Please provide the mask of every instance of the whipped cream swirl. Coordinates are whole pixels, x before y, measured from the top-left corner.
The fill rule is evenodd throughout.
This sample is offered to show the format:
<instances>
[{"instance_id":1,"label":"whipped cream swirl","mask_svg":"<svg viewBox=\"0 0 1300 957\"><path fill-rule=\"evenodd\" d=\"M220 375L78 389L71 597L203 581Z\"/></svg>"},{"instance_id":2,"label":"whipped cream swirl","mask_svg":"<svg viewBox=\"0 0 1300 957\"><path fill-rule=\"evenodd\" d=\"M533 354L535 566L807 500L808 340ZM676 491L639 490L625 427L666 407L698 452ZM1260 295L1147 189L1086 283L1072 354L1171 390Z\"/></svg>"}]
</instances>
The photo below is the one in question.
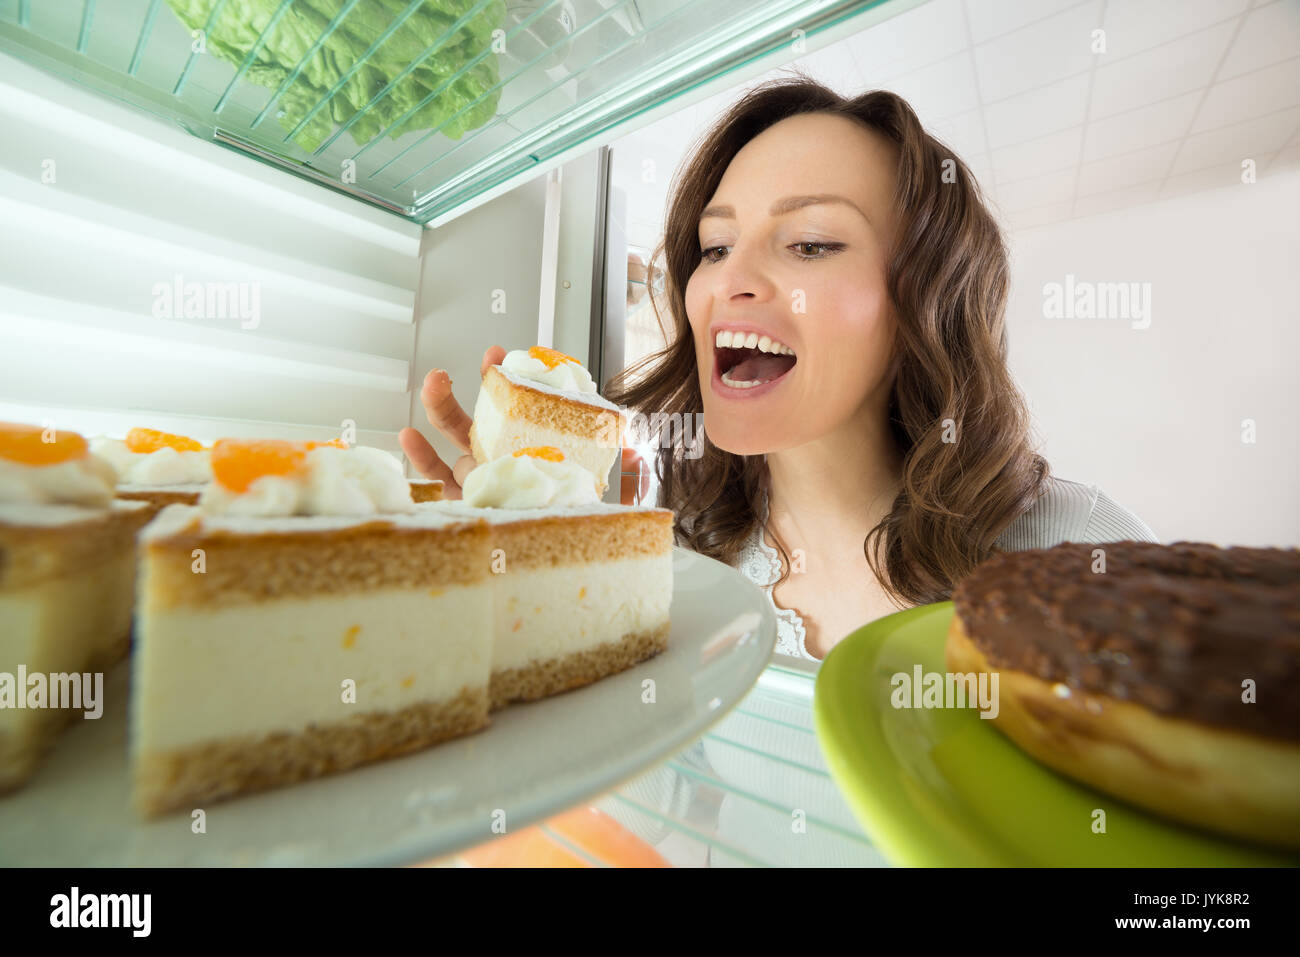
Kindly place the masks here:
<instances>
[{"instance_id":1,"label":"whipped cream swirl","mask_svg":"<svg viewBox=\"0 0 1300 957\"><path fill-rule=\"evenodd\" d=\"M578 464L567 461L554 461L530 455L506 455L475 467L466 477L463 488L463 502L476 507L528 508L592 504L600 501L593 474Z\"/></svg>"},{"instance_id":2,"label":"whipped cream swirl","mask_svg":"<svg viewBox=\"0 0 1300 957\"><path fill-rule=\"evenodd\" d=\"M96 436L90 440L91 452L111 462L118 474L118 481L123 484L165 485L206 483L212 480L209 450L181 451L165 446L150 452L136 452L131 450L123 440Z\"/></svg>"},{"instance_id":3,"label":"whipped cream swirl","mask_svg":"<svg viewBox=\"0 0 1300 957\"><path fill-rule=\"evenodd\" d=\"M539 359L531 356L527 350L514 350L507 353L500 365L503 370L521 378L541 383L563 391L593 394L597 392L597 387L592 377L582 365L574 361L560 361L552 369Z\"/></svg>"},{"instance_id":4,"label":"whipped cream swirl","mask_svg":"<svg viewBox=\"0 0 1300 957\"><path fill-rule=\"evenodd\" d=\"M394 512L409 512L415 509L408 483L397 460L383 450L362 446L345 449L319 445L306 453L302 467L290 475L264 475L254 479L244 493L236 493L215 481L206 486L200 495L199 506L208 514L252 516L327 515L365 515Z\"/></svg>"},{"instance_id":5,"label":"whipped cream swirl","mask_svg":"<svg viewBox=\"0 0 1300 957\"><path fill-rule=\"evenodd\" d=\"M0 458L0 503L9 503L37 505L52 504L71 504L95 507L109 506L113 498L117 477L112 463L89 452L82 457L50 465L29 465Z\"/></svg>"}]
</instances>

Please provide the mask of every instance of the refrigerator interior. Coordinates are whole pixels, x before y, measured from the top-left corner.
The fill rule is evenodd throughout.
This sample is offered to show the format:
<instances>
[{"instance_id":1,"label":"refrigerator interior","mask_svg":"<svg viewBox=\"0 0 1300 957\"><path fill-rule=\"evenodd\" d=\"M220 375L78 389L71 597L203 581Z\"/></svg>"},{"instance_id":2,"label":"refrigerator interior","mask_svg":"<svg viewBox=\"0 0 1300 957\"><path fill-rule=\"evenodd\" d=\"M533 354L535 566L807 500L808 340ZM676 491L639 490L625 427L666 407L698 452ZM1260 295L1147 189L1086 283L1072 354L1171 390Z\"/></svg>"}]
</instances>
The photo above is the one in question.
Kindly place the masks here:
<instances>
[{"instance_id":1,"label":"refrigerator interior","mask_svg":"<svg viewBox=\"0 0 1300 957\"><path fill-rule=\"evenodd\" d=\"M602 383L620 357L621 303L605 270L605 240L619 220L599 143L786 59L792 28L810 50L915 5L916 1L734 4L705 0L451 1L402 4L398 17L377 3L342 3L325 19L304 1L260 1L256 23L239 24L225 2L136 0L115 3L2 1L0 7L6 148L2 157L6 314L13 347L4 351L0 414L15 420L57 420L65 428L118 435L144 416L165 429L206 438L227 434L321 437L352 423L359 442L400 454L395 435L406 425L426 425L418 403L419 383L434 364L446 368L462 389L475 381L486 345L548 345L580 358ZM422 56L437 76L408 72ZM236 38L249 50L243 58L230 52ZM444 458L454 449L430 435ZM605 318L606 298L620 311Z\"/></svg>"}]
</instances>

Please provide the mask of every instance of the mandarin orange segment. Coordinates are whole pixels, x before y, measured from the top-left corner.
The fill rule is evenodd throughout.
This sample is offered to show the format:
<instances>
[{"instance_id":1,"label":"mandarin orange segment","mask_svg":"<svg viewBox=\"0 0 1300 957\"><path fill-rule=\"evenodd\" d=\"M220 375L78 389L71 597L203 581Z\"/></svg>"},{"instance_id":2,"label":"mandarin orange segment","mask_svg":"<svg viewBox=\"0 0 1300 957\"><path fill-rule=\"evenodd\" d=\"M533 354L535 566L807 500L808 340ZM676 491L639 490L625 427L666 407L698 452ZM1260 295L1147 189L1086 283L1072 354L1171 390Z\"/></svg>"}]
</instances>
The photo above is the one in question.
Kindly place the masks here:
<instances>
[{"instance_id":1,"label":"mandarin orange segment","mask_svg":"<svg viewBox=\"0 0 1300 957\"><path fill-rule=\"evenodd\" d=\"M512 453L514 457L526 455L533 457L555 462L560 462L564 460L564 454L559 448L551 446L538 446L520 449Z\"/></svg>"},{"instance_id":2,"label":"mandarin orange segment","mask_svg":"<svg viewBox=\"0 0 1300 957\"><path fill-rule=\"evenodd\" d=\"M572 362L580 365L577 359L573 357L548 347L534 346L527 351L529 356L539 360L549 369L553 369L562 362Z\"/></svg>"},{"instance_id":3,"label":"mandarin orange segment","mask_svg":"<svg viewBox=\"0 0 1300 957\"><path fill-rule=\"evenodd\" d=\"M179 452L200 451L204 448L198 441L189 437L157 430L137 427L130 430L127 434L125 441L127 447L130 451L138 453L151 453L163 448L171 448Z\"/></svg>"},{"instance_id":4,"label":"mandarin orange segment","mask_svg":"<svg viewBox=\"0 0 1300 957\"><path fill-rule=\"evenodd\" d=\"M287 476L302 467L308 450L307 443L272 439L219 439L214 443L211 453L211 465L215 480L229 491L239 494L244 493L255 479L269 475Z\"/></svg>"},{"instance_id":5,"label":"mandarin orange segment","mask_svg":"<svg viewBox=\"0 0 1300 957\"><path fill-rule=\"evenodd\" d=\"M21 423L0 422L0 459L31 466L48 466L83 458L88 454L89 448L86 439L77 432L49 430L52 441L45 441L46 430L40 427Z\"/></svg>"}]
</instances>

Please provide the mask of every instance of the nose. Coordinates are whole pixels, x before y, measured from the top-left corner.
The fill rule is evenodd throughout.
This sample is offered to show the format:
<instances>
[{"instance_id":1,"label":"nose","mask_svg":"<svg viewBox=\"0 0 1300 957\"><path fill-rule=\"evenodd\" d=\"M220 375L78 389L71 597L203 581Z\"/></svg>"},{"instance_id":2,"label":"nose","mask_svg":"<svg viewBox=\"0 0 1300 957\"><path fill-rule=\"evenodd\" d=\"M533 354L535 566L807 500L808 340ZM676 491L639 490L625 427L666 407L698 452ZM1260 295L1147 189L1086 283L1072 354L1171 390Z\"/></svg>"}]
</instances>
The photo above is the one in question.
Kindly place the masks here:
<instances>
[{"instance_id":1,"label":"nose","mask_svg":"<svg viewBox=\"0 0 1300 957\"><path fill-rule=\"evenodd\" d=\"M748 299L756 301L766 301L774 295L775 285L770 278L766 262L761 251L741 241L732 246L723 259L713 266L713 295L721 301L731 301L739 299Z\"/></svg>"}]
</instances>

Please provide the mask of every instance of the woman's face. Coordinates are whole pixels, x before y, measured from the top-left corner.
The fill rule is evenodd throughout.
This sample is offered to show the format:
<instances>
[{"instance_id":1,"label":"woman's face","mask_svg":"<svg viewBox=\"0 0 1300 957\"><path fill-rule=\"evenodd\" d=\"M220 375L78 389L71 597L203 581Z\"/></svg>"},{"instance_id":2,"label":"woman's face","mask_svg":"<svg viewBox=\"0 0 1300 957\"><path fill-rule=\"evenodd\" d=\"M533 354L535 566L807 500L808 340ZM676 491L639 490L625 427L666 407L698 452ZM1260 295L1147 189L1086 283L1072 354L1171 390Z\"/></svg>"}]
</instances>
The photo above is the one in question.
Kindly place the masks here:
<instances>
[{"instance_id":1,"label":"woman's face","mask_svg":"<svg viewBox=\"0 0 1300 957\"><path fill-rule=\"evenodd\" d=\"M696 347L706 431L715 446L735 454L762 454L802 445L886 408L890 383L883 381L889 365L895 319L884 284L893 226L892 199L896 180L897 150L886 138L853 120L827 114L801 114L774 124L744 146L733 159L698 222L701 258L685 289L685 305ZM794 351L793 358L715 347L720 331L763 335ZM726 378L766 383L755 387L732 386L720 376L728 365L744 356Z\"/></svg>"}]
</instances>

